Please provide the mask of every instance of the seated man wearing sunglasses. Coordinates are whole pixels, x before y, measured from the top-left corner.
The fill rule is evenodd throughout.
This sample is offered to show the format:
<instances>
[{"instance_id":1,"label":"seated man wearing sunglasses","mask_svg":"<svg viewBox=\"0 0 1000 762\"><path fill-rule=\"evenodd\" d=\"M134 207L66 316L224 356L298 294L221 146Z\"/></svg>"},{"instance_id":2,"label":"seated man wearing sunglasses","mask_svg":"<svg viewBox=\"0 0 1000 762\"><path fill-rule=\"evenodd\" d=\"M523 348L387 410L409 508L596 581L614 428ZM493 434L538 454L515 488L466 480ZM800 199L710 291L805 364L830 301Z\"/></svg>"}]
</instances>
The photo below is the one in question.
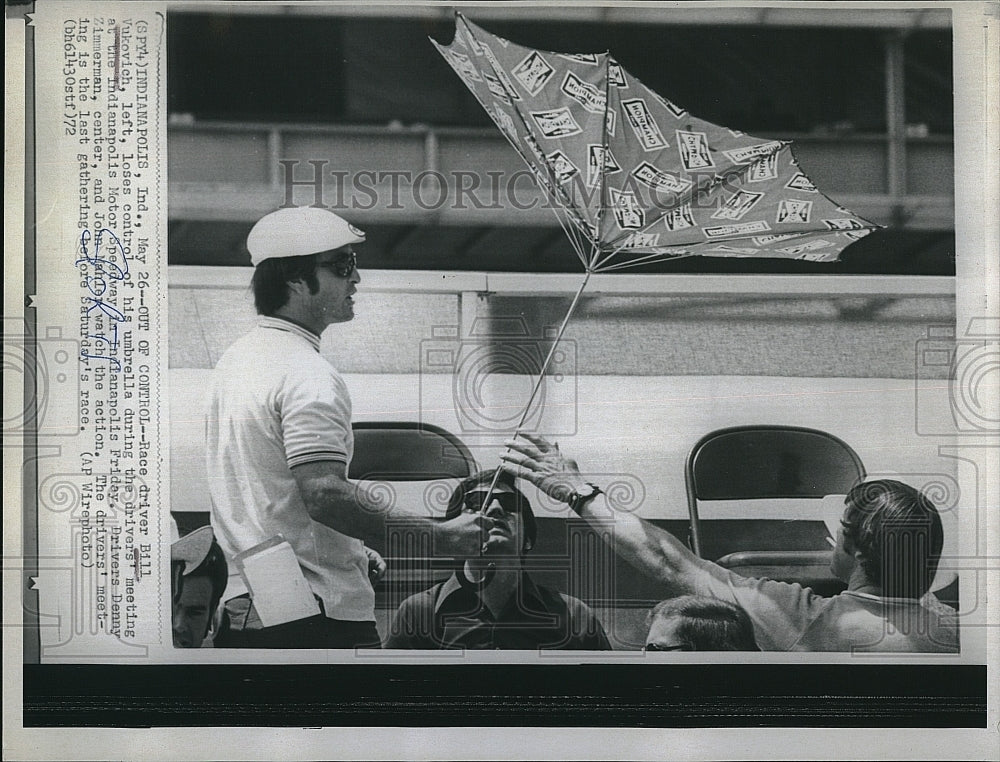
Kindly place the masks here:
<instances>
[{"instance_id":1,"label":"seated man wearing sunglasses","mask_svg":"<svg viewBox=\"0 0 1000 762\"><path fill-rule=\"evenodd\" d=\"M353 320L359 275L353 246L364 242L364 233L334 213L316 207L282 208L261 218L250 231L246 242L254 268L252 282L258 324L222 354L209 383L206 428L206 461L212 502L211 521L217 540L229 559L280 535L291 545L302 573L319 606L320 614L262 627L246 586L233 563L224 600L231 619L228 635L216 639L216 647L349 648L379 645L370 572L378 573L378 559L366 552L366 544L376 550L386 542L387 512L346 479L353 452L351 399L344 379L321 352L320 335L330 326ZM435 551L448 555L478 550L492 521L483 515L465 516L443 523L416 514L393 510L392 517L425 527L432 535Z\"/></svg>"},{"instance_id":2,"label":"seated man wearing sunglasses","mask_svg":"<svg viewBox=\"0 0 1000 762\"><path fill-rule=\"evenodd\" d=\"M602 626L589 607L577 599L533 582L524 562L536 539L536 523L528 499L512 485L512 480L502 473L484 512L483 503L489 492L495 471L484 471L462 481L451 496L444 520L448 521L462 514L484 513L496 522L481 553L456 559L459 566L449 579L404 600L393 618L385 647L396 649L552 649L607 650L611 647Z\"/></svg>"}]
</instances>

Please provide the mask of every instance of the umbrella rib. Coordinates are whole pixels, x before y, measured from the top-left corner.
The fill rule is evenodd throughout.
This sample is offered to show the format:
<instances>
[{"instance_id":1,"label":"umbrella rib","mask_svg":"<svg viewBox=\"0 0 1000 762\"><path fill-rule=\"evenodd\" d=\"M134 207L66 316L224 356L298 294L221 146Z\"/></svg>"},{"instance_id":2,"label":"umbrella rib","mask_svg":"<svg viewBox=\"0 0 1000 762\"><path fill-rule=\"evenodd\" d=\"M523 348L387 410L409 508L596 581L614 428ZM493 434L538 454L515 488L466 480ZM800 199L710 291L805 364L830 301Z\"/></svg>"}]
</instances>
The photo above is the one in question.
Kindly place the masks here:
<instances>
[{"instance_id":1,"label":"umbrella rib","mask_svg":"<svg viewBox=\"0 0 1000 762\"><path fill-rule=\"evenodd\" d=\"M609 50L605 58L604 80L605 84L605 107L602 128L602 138L601 143L603 152L601 156L600 180L599 187L600 197L595 221L597 230L595 238L599 241L607 202L607 156L610 151L608 136L608 116L611 108L610 87L610 65L612 58ZM595 246L591 255L591 260L588 265L588 273L598 266L597 257L599 253L599 246Z\"/></svg>"},{"instance_id":2,"label":"umbrella rib","mask_svg":"<svg viewBox=\"0 0 1000 762\"><path fill-rule=\"evenodd\" d=\"M550 200L557 201L552 207L553 213L557 220L563 232L566 236L579 260L586 268L587 262L584 254L583 239L582 233L573 225L571 220L563 207L559 205L558 201L550 196ZM559 214L561 210L566 214L565 218Z\"/></svg>"},{"instance_id":3,"label":"umbrella rib","mask_svg":"<svg viewBox=\"0 0 1000 762\"><path fill-rule=\"evenodd\" d=\"M670 254L658 253L649 255L635 259L608 266L594 272L605 273L628 268L642 264L663 260L670 260L690 257L696 255L691 253L679 254Z\"/></svg>"},{"instance_id":4,"label":"umbrella rib","mask_svg":"<svg viewBox=\"0 0 1000 762\"><path fill-rule=\"evenodd\" d=\"M554 339L534 385L530 396L513 434L511 439L516 439L520 434L543 381L548 368L571 317L577 306L590 278L592 273L588 269L577 291ZM498 482L501 470L497 467L483 503L483 511L488 509L493 492ZM504 455L511 453L511 446L507 446Z\"/></svg>"},{"instance_id":5,"label":"umbrella rib","mask_svg":"<svg viewBox=\"0 0 1000 762\"><path fill-rule=\"evenodd\" d=\"M552 211L570 242L577 256L580 260L582 264L586 265L584 250L584 238L582 232L574 223L569 214L568 210L560 204L558 199L550 196L550 200L555 202L552 207Z\"/></svg>"}]
</instances>

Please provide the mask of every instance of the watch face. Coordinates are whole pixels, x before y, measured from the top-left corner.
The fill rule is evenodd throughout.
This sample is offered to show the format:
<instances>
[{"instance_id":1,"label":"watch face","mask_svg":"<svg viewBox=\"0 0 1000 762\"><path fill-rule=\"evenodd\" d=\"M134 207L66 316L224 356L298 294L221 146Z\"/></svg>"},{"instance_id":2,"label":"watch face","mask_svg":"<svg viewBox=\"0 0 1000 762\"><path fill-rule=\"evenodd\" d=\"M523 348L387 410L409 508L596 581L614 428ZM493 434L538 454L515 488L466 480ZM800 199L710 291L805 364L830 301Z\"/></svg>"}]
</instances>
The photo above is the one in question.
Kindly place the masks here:
<instances>
[{"instance_id":1,"label":"watch face","mask_svg":"<svg viewBox=\"0 0 1000 762\"><path fill-rule=\"evenodd\" d=\"M598 490L594 485L587 484L576 491L576 497L579 499L584 499L592 497L597 494Z\"/></svg>"}]
</instances>

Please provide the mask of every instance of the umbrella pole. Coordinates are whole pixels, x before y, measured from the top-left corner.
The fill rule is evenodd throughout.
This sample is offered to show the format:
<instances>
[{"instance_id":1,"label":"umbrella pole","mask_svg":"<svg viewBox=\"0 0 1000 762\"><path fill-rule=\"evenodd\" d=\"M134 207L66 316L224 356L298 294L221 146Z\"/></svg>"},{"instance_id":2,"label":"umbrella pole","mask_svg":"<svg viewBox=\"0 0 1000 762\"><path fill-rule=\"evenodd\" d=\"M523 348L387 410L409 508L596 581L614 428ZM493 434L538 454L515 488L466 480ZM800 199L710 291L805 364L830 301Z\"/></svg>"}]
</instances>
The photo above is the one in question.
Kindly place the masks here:
<instances>
[{"instance_id":1,"label":"umbrella pole","mask_svg":"<svg viewBox=\"0 0 1000 762\"><path fill-rule=\"evenodd\" d=\"M576 308L591 276L592 271L588 269L580 286L576 293L555 337L532 390L531 394L518 423L512 438L516 439L519 435L529 414L549 366L570 319ZM492 495L500 476L500 469L498 468L495 473L483 504L483 511L488 509ZM505 455L511 451L509 446L505 449Z\"/></svg>"}]
</instances>

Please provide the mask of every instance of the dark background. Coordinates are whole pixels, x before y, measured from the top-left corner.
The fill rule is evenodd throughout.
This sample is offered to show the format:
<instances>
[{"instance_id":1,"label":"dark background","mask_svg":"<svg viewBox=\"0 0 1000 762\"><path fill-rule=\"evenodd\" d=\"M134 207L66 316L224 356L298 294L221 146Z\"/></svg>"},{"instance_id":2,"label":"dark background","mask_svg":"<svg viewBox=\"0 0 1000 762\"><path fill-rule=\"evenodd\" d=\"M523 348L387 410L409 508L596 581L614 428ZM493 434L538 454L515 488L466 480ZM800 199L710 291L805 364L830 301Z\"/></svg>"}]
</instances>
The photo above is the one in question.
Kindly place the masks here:
<instances>
[{"instance_id":1,"label":"dark background","mask_svg":"<svg viewBox=\"0 0 1000 762\"><path fill-rule=\"evenodd\" d=\"M448 44L453 36L453 22L398 19L295 18L173 14L168 25L168 105L170 113L189 113L200 119L378 124L393 121L451 126L493 126L489 118L426 37ZM629 72L642 72L645 84L703 119L744 130L805 132L837 129L873 133L885 133L885 66L881 40L886 32L865 29L674 26L555 21L490 21L483 24L487 30L527 46L570 52L610 51ZM929 30L910 33L905 42L907 66L907 122L926 124L932 134L952 134L952 44L949 30ZM277 40L294 40L293 45L275 44Z\"/></svg>"}]
</instances>

